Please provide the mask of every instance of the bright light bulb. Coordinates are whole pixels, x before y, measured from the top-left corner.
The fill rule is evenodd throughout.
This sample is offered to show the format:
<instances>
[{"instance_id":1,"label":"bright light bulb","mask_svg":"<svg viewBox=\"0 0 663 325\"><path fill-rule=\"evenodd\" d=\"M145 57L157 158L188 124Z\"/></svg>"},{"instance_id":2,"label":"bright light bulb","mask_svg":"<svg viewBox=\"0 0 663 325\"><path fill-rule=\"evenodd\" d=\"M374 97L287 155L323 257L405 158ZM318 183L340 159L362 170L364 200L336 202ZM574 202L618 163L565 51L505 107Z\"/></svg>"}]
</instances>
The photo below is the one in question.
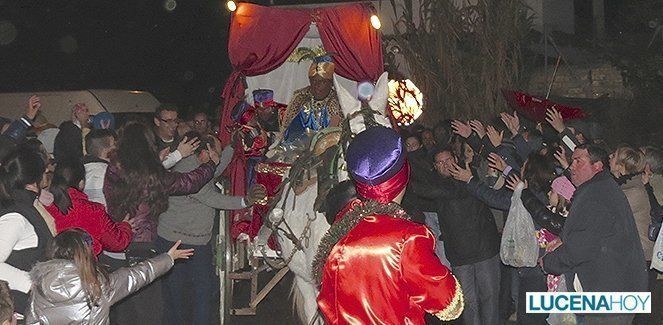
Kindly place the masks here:
<instances>
[{"instance_id":1,"label":"bright light bulb","mask_svg":"<svg viewBox=\"0 0 663 325\"><path fill-rule=\"evenodd\" d=\"M374 14L370 17L370 21L373 28L378 29L382 28L381 27L381 23L380 20L378 16Z\"/></svg>"},{"instance_id":2,"label":"bright light bulb","mask_svg":"<svg viewBox=\"0 0 663 325\"><path fill-rule=\"evenodd\" d=\"M237 5L234 0L233 2L232 0L231 1L227 1L226 5L227 9L231 12L233 12L237 9Z\"/></svg>"}]
</instances>

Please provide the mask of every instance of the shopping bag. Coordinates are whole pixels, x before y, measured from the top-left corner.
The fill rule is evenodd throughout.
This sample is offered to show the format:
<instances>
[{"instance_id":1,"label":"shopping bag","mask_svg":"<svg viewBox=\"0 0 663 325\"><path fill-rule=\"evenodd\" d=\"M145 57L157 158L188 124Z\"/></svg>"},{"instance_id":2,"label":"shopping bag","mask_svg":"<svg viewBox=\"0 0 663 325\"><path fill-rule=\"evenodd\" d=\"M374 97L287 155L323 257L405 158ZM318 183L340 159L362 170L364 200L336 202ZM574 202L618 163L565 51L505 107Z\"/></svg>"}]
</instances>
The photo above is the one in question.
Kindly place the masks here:
<instances>
[{"instance_id":1,"label":"shopping bag","mask_svg":"<svg viewBox=\"0 0 663 325\"><path fill-rule=\"evenodd\" d=\"M500 256L503 263L515 267L533 267L537 265L538 255L538 243L535 234L535 229L533 221L530 214L523 205L521 195L524 185L521 181L517 186L512 196L511 201L512 201L507 219L503 230L500 251Z\"/></svg>"},{"instance_id":2,"label":"shopping bag","mask_svg":"<svg viewBox=\"0 0 663 325\"><path fill-rule=\"evenodd\" d=\"M658 270L659 272L663 272L663 226L659 231L659 233L656 241L654 247L652 259L651 268L654 269Z\"/></svg>"},{"instance_id":3,"label":"shopping bag","mask_svg":"<svg viewBox=\"0 0 663 325\"><path fill-rule=\"evenodd\" d=\"M575 314L569 313L551 313L547 319L548 325L572 325L577 324L577 322ZM548 275L548 282L554 277L556 284L554 290L549 290L549 292L568 292L567 287L566 280L564 275L556 276L552 275Z\"/></svg>"}]
</instances>

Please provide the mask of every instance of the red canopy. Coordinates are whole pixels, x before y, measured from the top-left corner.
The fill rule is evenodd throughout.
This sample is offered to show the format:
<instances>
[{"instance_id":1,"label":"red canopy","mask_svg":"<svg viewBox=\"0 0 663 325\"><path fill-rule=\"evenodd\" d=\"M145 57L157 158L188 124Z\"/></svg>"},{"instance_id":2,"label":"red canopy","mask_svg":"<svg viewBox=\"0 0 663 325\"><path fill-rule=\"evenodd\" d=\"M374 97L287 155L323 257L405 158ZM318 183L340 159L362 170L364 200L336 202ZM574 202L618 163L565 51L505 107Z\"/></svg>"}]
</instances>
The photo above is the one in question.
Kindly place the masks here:
<instances>
[{"instance_id":1,"label":"red canopy","mask_svg":"<svg viewBox=\"0 0 663 325\"><path fill-rule=\"evenodd\" d=\"M384 70L380 33L371 26L370 17L375 11L371 3L360 3L309 9L287 9L268 7L248 3L240 2L237 9L232 16L229 35L228 53L233 70L225 85L222 95L224 100L220 124L219 137L224 146L230 142L230 133L226 127L231 124L230 113L235 105L244 99L245 87L243 77L265 74L277 68L284 63L307 33L312 22L316 23L324 49L335 53L336 73L345 78L357 81L376 81Z\"/></svg>"},{"instance_id":2,"label":"red canopy","mask_svg":"<svg viewBox=\"0 0 663 325\"><path fill-rule=\"evenodd\" d=\"M564 120L579 119L586 118L587 114L579 107L572 107L556 103L549 100L529 95L525 93L516 91L503 90L503 94L507 102L519 113L523 115L527 118L539 122L544 122L546 117L546 110L553 108L560 112Z\"/></svg>"}]
</instances>

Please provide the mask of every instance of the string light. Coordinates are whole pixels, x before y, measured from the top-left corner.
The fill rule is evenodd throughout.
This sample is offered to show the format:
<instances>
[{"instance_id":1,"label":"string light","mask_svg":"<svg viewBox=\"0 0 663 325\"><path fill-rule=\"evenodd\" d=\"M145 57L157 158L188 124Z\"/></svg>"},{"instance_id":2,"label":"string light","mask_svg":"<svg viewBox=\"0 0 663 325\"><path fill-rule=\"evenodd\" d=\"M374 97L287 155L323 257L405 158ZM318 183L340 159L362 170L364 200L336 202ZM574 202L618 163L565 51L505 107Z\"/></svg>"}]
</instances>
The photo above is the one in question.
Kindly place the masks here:
<instances>
[{"instance_id":1,"label":"string light","mask_svg":"<svg viewBox=\"0 0 663 325\"><path fill-rule=\"evenodd\" d=\"M234 0L233 2L232 0L231 1L227 1L226 4L227 9L231 12L233 12L237 9L237 5Z\"/></svg>"},{"instance_id":2,"label":"string light","mask_svg":"<svg viewBox=\"0 0 663 325\"><path fill-rule=\"evenodd\" d=\"M371 15L370 20L372 27L376 29L380 29L381 27L381 22L379 18L376 14L372 14L374 15Z\"/></svg>"}]
</instances>

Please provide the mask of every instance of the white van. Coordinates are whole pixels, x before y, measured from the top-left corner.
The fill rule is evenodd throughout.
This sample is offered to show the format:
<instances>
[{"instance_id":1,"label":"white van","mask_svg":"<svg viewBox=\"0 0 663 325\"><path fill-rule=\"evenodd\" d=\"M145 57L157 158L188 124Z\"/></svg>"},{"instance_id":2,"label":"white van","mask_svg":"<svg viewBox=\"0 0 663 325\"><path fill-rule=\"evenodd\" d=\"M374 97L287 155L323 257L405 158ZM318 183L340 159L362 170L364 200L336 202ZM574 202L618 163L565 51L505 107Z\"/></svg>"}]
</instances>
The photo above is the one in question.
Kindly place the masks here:
<instances>
[{"instance_id":1,"label":"white van","mask_svg":"<svg viewBox=\"0 0 663 325\"><path fill-rule=\"evenodd\" d=\"M41 112L51 124L58 126L62 122L71 118L71 108L78 103L85 103L89 109L92 116L101 112L109 112L113 114L116 120L116 125L121 125L129 115L135 115L148 119L161 103L150 93L145 91L125 90L89 89L91 90L67 91L41 92L7 93L0 94L0 116L12 119L20 118L24 113L29 97L37 94L41 100Z\"/></svg>"}]
</instances>

